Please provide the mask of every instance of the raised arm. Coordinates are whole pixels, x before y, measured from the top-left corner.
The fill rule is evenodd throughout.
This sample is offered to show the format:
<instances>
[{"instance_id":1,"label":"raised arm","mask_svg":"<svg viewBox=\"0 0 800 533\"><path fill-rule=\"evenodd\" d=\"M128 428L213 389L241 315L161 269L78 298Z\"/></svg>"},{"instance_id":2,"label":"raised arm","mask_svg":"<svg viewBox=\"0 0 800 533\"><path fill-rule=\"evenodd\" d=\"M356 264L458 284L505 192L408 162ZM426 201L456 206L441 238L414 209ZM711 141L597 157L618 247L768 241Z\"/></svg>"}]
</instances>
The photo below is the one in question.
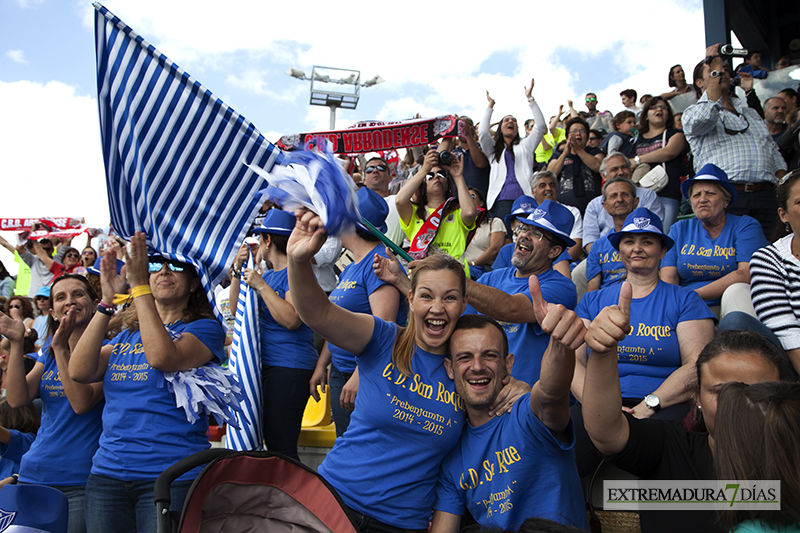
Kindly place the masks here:
<instances>
[{"instance_id":1,"label":"raised arm","mask_svg":"<svg viewBox=\"0 0 800 533\"><path fill-rule=\"evenodd\" d=\"M485 153L480 148L475 140L474 127L471 123L463 122L464 124L465 137L460 139L462 143L467 145L469 152L474 164L478 168L485 168L489 166L489 161Z\"/></svg>"},{"instance_id":2,"label":"raised arm","mask_svg":"<svg viewBox=\"0 0 800 533\"><path fill-rule=\"evenodd\" d=\"M328 341L347 351L359 355L371 341L375 321L371 315L350 312L330 302L317 282L311 267L311 259L325 241L326 235L322 222L317 215L309 211L297 212L297 223L289 239L287 247L288 265L288 279L296 309L302 321Z\"/></svg>"},{"instance_id":3,"label":"raised arm","mask_svg":"<svg viewBox=\"0 0 800 533\"><path fill-rule=\"evenodd\" d=\"M75 323L75 316L69 309L61 320L52 340L52 347L64 392L75 414L82 414L87 412L103 398L103 385L102 381L86 384L81 383L73 380L69 371L69 364L70 354L68 342L74 331Z\"/></svg>"},{"instance_id":4,"label":"raised arm","mask_svg":"<svg viewBox=\"0 0 800 533\"><path fill-rule=\"evenodd\" d=\"M11 341L7 365L6 375L4 380L8 405L13 408L18 408L30 403L37 397L39 390L39 385L44 366L42 363L37 362L31 372L26 375L24 366L24 355L23 351L25 328L21 321L15 320L4 314L0 313L0 333Z\"/></svg>"},{"instance_id":5,"label":"raised arm","mask_svg":"<svg viewBox=\"0 0 800 533\"><path fill-rule=\"evenodd\" d=\"M31 241L32 243L34 252L40 260L44 263L45 267L49 270L51 269L54 263L53 258L48 255L41 246L38 241Z\"/></svg>"},{"instance_id":6,"label":"raised arm","mask_svg":"<svg viewBox=\"0 0 800 533\"><path fill-rule=\"evenodd\" d=\"M493 112L495 101L489 94L487 89L486 94L488 104L478 128L479 139L481 147L481 149L488 159L491 160L492 155L494 148L494 140L491 134L491 119Z\"/></svg>"},{"instance_id":7,"label":"raised arm","mask_svg":"<svg viewBox=\"0 0 800 533\"><path fill-rule=\"evenodd\" d=\"M259 273L252 269L246 268L242 274L242 281L257 291L267 307L270 313L277 323L289 330L296 330L303 324L292 302L290 295L290 291L285 292L286 299L282 298L270 287Z\"/></svg>"},{"instance_id":8,"label":"raised arm","mask_svg":"<svg viewBox=\"0 0 800 533\"><path fill-rule=\"evenodd\" d=\"M630 326L630 304L633 290L627 280L622 286L618 305L604 308L587 329L585 340L589 353L583 388L582 408L585 428L598 451L603 454L612 454L621 451L627 443L630 433L628 423L622 411L622 401L618 368L617 343L625 338Z\"/></svg>"},{"instance_id":9,"label":"raised arm","mask_svg":"<svg viewBox=\"0 0 800 533\"><path fill-rule=\"evenodd\" d=\"M411 202L412 198L424 181L426 176L438 162L438 152L430 150L426 154L424 159L417 173L413 176L405 183L396 196L395 201L399 217L406 224L410 223L415 207Z\"/></svg>"},{"instance_id":10,"label":"raised arm","mask_svg":"<svg viewBox=\"0 0 800 533\"><path fill-rule=\"evenodd\" d=\"M449 167L454 181L456 185L460 210L460 216L463 224L468 228L473 227L477 216L477 208L466 184L463 174L463 156L458 155L453 163Z\"/></svg>"},{"instance_id":11,"label":"raised arm","mask_svg":"<svg viewBox=\"0 0 800 533\"><path fill-rule=\"evenodd\" d=\"M532 388L530 405L533 413L558 437L564 439L564 432L570 420L569 405L569 396L575 363L575 350L583 344L586 329L581 318L573 311L569 310L562 305L549 304L543 300L537 277L532 275L529 279L529 286L533 301L533 310L543 331L550 335L550 341L542 359L540 377Z\"/></svg>"}]
</instances>

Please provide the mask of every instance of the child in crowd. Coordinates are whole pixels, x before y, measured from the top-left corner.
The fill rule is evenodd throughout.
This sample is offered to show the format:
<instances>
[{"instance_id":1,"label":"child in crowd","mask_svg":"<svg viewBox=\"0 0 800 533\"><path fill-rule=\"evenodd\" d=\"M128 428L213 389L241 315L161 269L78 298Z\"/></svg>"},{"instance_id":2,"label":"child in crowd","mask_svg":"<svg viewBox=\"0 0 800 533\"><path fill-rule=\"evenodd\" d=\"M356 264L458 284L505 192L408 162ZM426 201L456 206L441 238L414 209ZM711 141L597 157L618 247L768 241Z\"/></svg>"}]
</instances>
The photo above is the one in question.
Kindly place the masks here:
<instances>
[{"instance_id":1,"label":"child in crowd","mask_svg":"<svg viewBox=\"0 0 800 533\"><path fill-rule=\"evenodd\" d=\"M631 159L636 155L634 150L633 137L632 133L634 129L636 121L636 115L632 111L624 110L615 115L613 123L616 131L610 133L601 144L599 148L608 154L615 152L620 152Z\"/></svg>"}]
</instances>

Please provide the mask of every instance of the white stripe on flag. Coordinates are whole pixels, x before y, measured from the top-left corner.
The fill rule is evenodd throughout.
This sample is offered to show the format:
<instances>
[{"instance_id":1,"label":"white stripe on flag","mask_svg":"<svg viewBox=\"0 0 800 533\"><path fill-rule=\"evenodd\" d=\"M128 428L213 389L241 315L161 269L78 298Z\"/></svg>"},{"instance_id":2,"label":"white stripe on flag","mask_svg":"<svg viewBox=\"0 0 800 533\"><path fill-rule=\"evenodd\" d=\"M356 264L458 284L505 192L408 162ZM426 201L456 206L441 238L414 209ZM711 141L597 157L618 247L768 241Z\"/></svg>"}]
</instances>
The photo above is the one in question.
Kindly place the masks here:
<instances>
[{"instance_id":1,"label":"white stripe on flag","mask_svg":"<svg viewBox=\"0 0 800 533\"><path fill-rule=\"evenodd\" d=\"M236 414L240 424L239 431L229 425L226 436L227 447L236 451L261 450L263 445L262 419L260 337L258 322L258 293L241 282L236 311L235 324L229 364L229 369L237 378L244 394L249 400L247 404L242 406L242 412ZM254 268L252 255L248 261L248 268ZM231 294L230 298L236 296Z\"/></svg>"},{"instance_id":2,"label":"white stripe on flag","mask_svg":"<svg viewBox=\"0 0 800 533\"><path fill-rule=\"evenodd\" d=\"M257 192L266 187L265 181L246 167L244 162L269 170L283 158L279 150L265 140L252 124L224 103L102 6L95 3L99 113L112 226L124 237L129 238L137 229L146 233L149 245L164 256L195 264L209 298L213 302L213 287L221 281L262 201Z\"/></svg>"}]
</instances>

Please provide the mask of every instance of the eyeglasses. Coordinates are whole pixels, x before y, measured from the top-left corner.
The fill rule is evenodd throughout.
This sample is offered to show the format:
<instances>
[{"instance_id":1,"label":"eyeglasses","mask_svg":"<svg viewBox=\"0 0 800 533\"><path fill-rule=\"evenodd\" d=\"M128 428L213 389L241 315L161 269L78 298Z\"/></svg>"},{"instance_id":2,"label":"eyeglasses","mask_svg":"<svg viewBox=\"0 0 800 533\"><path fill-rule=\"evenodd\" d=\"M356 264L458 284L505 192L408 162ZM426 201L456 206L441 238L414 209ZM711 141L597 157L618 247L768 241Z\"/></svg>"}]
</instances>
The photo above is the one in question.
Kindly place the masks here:
<instances>
[{"instance_id":1,"label":"eyeglasses","mask_svg":"<svg viewBox=\"0 0 800 533\"><path fill-rule=\"evenodd\" d=\"M9 309L22 309L22 306L17 304L15 305L11 305L10 304Z\"/></svg>"},{"instance_id":2,"label":"eyeglasses","mask_svg":"<svg viewBox=\"0 0 800 533\"><path fill-rule=\"evenodd\" d=\"M76 253L68 253L64 255L67 258L80 258L80 255Z\"/></svg>"},{"instance_id":3,"label":"eyeglasses","mask_svg":"<svg viewBox=\"0 0 800 533\"><path fill-rule=\"evenodd\" d=\"M524 233L528 233L534 238L539 240L540 242L544 237L549 243L551 238L547 238L544 233L537 229L533 226L529 225L523 223L517 226L514 230L514 235L518 237Z\"/></svg>"},{"instance_id":4,"label":"eyeglasses","mask_svg":"<svg viewBox=\"0 0 800 533\"><path fill-rule=\"evenodd\" d=\"M746 125L743 130L734 130L730 129L726 126L722 115L720 115L720 119L723 125L725 133L729 135L733 135L742 134L746 132L749 128L749 122L746 117L746 116L743 112L740 116L745 121Z\"/></svg>"},{"instance_id":5,"label":"eyeglasses","mask_svg":"<svg viewBox=\"0 0 800 533\"><path fill-rule=\"evenodd\" d=\"M376 170L382 172L387 170L387 166L379 164L377 165L371 166L367 166L364 173L369 174L375 172Z\"/></svg>"},{"instance_id":6,"label":"eyeglasses","mask_svg":"<svg viewBox=\"0 0 800 533\"><path fill-rule=\"evenodd\" d=\"M168 265L169 269L173 272L184 272L189 265L182 263L178 262L162 261L150 261L148 264L148 270L150 274L161 272L164 264Z\"/></svg>"},{"instance_id":7,"label":"eyeglasses","mask_svg":"<svg viewBox=\"0 0 800 533\"><path fill-rule=\"evenodd\" d=\"M588 139L590 141L599 141L600 139L599 137L595 136L589 136Z\"/></svg>"},{"instance_id":8,"label":"eyeglasses","mask_svg":"<svg viewBox=\"0 0 800 533\"><path fill-rule=\"evenodd\" d=\"M668 111L669 108L667 106L663 105L655 105L651 107L650 106L650 111L658 110L667 111Z\"/></svg>"},{"instance_id":9,"label":"eyeglasses","mask_svg":"<svg viewBox=\"0 0 800 533\"><path fill-rule=\"evenodd\" d=\"M592 102L596 102L597 100L597 98L595 97L588 97L584 100L588 103Z\"/></svg>"},{"instance_id":10,"label":"eyeglasses","mask_svg":"<svg viewBox=\"0 0 800 533\"><path fill-rule=\"evenodd\" d=\"M570 135L582 135L586 133L586 131L582 129L578 129L580 130L572 130L567 134Z\"/></svg>"},{"instance_id":11,"label":"eyeglasses","mask_svg":"<svg viewBox=\"0 0 800 533\"><path fill-rule=\"evenodd\" d=\"M430 181L434 179L435 178L447 179L447 175L442 171L441 171L434 172L429 172L425 177L426 181Z\"/></svg>"}]
</instances>

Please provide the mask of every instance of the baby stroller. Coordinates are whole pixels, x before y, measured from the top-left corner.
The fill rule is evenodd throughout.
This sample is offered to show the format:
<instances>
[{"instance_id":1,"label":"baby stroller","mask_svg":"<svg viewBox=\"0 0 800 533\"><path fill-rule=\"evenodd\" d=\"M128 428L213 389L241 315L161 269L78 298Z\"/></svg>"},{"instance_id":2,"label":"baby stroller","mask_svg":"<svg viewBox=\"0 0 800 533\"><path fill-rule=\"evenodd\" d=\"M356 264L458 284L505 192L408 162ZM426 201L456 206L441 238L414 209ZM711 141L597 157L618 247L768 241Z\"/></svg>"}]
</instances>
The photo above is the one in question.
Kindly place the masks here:
<instances>
[{"instance_id":1,"label":"baby stroller","mask_svg":"<svg viewBox=\"0 0 800 533\"><path fill-rule=\"evenodd\" d=\"M163 472L156 481L154 491L158 522L158 533L240 533L261 531L303 533L357 533L341 499L332 487L318 474L303 464L280 454L269 452L236 452L231 450L215 448L196 453L177 463ZM181 512L170 512L170 486L173 481L190 470L208 463L193 483Z\"/></svg>"}]
</instances>

